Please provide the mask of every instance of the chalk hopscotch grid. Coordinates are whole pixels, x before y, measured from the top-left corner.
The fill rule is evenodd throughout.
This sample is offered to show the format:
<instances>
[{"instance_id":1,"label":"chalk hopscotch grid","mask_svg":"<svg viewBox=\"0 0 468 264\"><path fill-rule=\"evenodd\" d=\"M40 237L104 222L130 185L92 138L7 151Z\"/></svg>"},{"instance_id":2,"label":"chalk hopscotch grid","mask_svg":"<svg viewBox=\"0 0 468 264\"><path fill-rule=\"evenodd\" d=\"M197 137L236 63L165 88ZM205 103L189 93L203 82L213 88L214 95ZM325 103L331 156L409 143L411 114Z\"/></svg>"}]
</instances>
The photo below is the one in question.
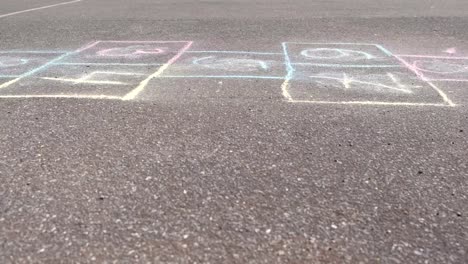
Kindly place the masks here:
<instances>
[{"instance_id":1,"label":"chalk hopscotch grid","mask_svg":"<svg viewBox=\"0 0 468 264\"><path fill-rule=\"evenodd\" d=\"M192 41L94 41L87 45L74 51L65 53L60 56L53 59L43 65L21 75L12 77L16 78L0 85L0 89L6 88L22 79L33 75L54 65L94 65L91 63L63 63L59 62L66 59L66 58L84 51L93 47L101 43L158 43L187 43L178 52L178 53L167 62L163 64L137 64L136 66L160 66L156 72L150 75L136 87L124 96L95 95L89 94L90 95L80 94L49 94L27 95L0 95L0 98L75 98L82 99L86 98L91 99L129 100L135 99L146 87L149 82L154 78L158 78L168 67L180 58L184 52L190 48L193 43ZM109 64L104 64L105 65L124 65L135 66L134 64L123 64L119 63ZM8 76L0 76L6 78L11 78ZM93 64L95 65L101 65L103 64Z\"/></svg>"},{"instance_id":2,"label":"chalk hopscotch grid","mask_svg":"<svg viewBox=\"0 0 468 264\"><path fill-rule=\"evenodd\" d=\"M52 65L113 65L146 66L151 65L160 66L156 72L150 75L135 88L124 96L90 95L77 94L33 95L0 95L0 98L82 98L97 99L130 100L135 99L146 87L153 78L251 78L283 80L281 87L283 96L290 102L299 103L333 104L368 105L396 105L419 106L456 106L445 93L432 83L406 61L402 57L409 57L414 55L395 55L380 45L367 43L317 43L295 42L282 42L283 53L267 52L227 51L189 51L193 41L95 41L75 51L65 53L51 60L43 65L18 76L0 76L0 78L14 78L14 79L0 85L0 89L5 88L21 80L47 68ZM444 104L424 103L396 102L362 101L327 101L297 100L293 99L289 93L289 83L293 77L295 72L294 65L301 65L301 63L292 63L288 53L288 44L341 45L364 45L377 47L387 55L395 58L435 90L443 98ZM224 75L214 76L201 76L196 75L190 76L161 76L166 69L181 57L185 53L213 53L271 55L278 55L283 54L285 59L286 71L286 76L253 76L249 75L241 76L228 76ZM71 63L63 62L67 57L77 54L85 50L93 47L102 42L115 43L186 43L186 45L173 57L166 63L162 64L102 63ZM15 51L0 51L0 54L17 53L63 53L58 51L54 52L42 51ZM402 67L398 65L347 65L344 67L361 67L365 68L370 67ZM337 64L309 64L305 63L305 65L311 65L327 67L335 67ZM415 57L425 57L415 55Z\"/></svg>"},{"instance_id":3,"label":"chalk hopscotch grid","mask_svg":"<svg viewBox=\"0 0 468 264\"><path fill-rule=\"evenodd\" d=\"M445 93L416 70L407 62L394 54L379 44L365 43L317 43L295 42L283 42L282 46L285 58L286 69L287 73L281 86L282 93L288 102L295 103L327 104L357 105L379 105L412 106L423 106L452 107L456 106L448 97ZM297 100L292 97L289 91L290 86L290 82L293 77L296 70L294 67L295 63L292 63L288 52L287 44L312 45L359 45L372 46L376 47L390 57L394 57L412 72L418 76L418 78L425 82L433 89L437 92L442 99L444 103L423 103L401 102L371 101L333 101L311 100ZM394 67L397 65L377 65L377 67ZM365 66L359 65L351 65L350 67L370 67L374 65ZM299 65L310 65L307 63L297 63ZM337 66L335 63L333 66Z\"/></svg>"}]
</instances>

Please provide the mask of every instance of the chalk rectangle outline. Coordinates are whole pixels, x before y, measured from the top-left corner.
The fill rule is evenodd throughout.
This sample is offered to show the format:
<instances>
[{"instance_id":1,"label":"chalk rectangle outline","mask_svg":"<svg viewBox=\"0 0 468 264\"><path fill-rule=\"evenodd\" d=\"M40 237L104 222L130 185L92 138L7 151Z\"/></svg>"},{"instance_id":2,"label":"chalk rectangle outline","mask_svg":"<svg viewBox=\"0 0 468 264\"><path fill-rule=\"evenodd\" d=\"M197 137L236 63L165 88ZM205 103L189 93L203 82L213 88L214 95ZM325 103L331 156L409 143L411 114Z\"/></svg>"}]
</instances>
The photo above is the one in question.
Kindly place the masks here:
<instances>
[{"instance_id":1,"label":"chalk rectangle outline","mask_svg":"<svg viewBox=\"0 0 468 264\"><path fill-rule=\"evenodd\" d=\"M190 48L194 41L106 41L98 40L90 43L74 51L65 53L34 69L26 73L21 75L13 80L2 84L0 84L0 89L7 87L26 77L28 77L52 65L61 65L57 62L67 57L81 52L91 48L100 43L110 42L121 43L188 43L177 52L179 53L174 56L166 63L161 65L157 63L157 66L160 66L156 72L140 83L140 85L122 97L117 96L95 95L66 95L62 94L50 95L0 95L0 98L74 98L83 98L98 99L102 98L104 99L108 98L112 99L127 100L133 99L144 89L146 85L152 78L159 77L160 74L179 58L186 51ZM146 84L141 89L142 84L146 82Z\"/></svg>"},{"instance_id":2,"label":"chalk rectangle outline","mask_svg":"<svg viewBox=\"0 0 468 264\"><path fill-rule=\"evenodd\" d=\"M337 104L341 104L372 105L373 101L325 101L303 100L294 100L288 90L290 85L290 81L293 75L296 70L292 65L288 52L288 44L319 45L371 45L376 47L382 51L389 56L396 58L401 63L409 70L416 74L421 80L425 82L439 94L443 101L443 104L423 103L399 102L381 102L375 101L375 105L397 105L420 106L444 106L451 107L456 106L448 97L444 92L428 80L416 70L411 68L411 66L407 62L395 55L388 50L382 46L378 44L348 43L309 43L287 42L283 42L282 45L284 53L285 59L285 64L287 68L287 74L283 83L281 86L282 94L286 98L288 102L297 103L308 103Z\"/></svg>"},{"instance_id":3,"label":"chalk rectangle outline","mask_svg":"<svg viewBox=\"0 0 468 264\"><path fill-rule=\"evenodd\" d=\"M188 51L185 53L212 53L231 54L238 54L255 55L283 55L283 53L264 52L258 52L240 51Z\"/></svg>"},{"instance_id":4,"label":"chalk rectangle outline","mask_svg":"<svg viewBox=\"0 0 468 264\"><path fill-rule=\"evenodd\" d=\"M418 72L421 76L421 77L430 82L468 82L468 79L446 78L431 78L427 77L425 73L421 71L417 68L412 65L408 62L407 63L412 70ZM439 56L417 55L395 55L396 57L401 59L402 60L407 57L410 58L415 58L432 59L453 60L467 60L468 62L468 57L457 57Z\"/></svg>"},{"instance_id":5,"label":"chalk rectangle outline","mask_svg":"<svg viewBox=\"0 0 468 264\"><path fill-rule=\"evenodd\" d=\"M158 78L220 78L233 79L237 78L242 79L264 79L279 80L283 80L285 76L265 76L257 75L259 76L251 75L162 75Z\"/></svg>"},{"instance_id":6,"label":"chalk rectangle outline","mask_svg":"<svg viewBox=\"0 0 468 264\"><path fill-rule=\"evenodd\" d=\"M385 53L387 55L391 57L393 54L388 50L382 46L378 44L368 43L341 43L337 42L327 43L318 43L310 42L312 43L304 42L282 42L288 44L307 45L349 45L368 46L373 46L379 49Z\"/></svg>"}]
</instances>

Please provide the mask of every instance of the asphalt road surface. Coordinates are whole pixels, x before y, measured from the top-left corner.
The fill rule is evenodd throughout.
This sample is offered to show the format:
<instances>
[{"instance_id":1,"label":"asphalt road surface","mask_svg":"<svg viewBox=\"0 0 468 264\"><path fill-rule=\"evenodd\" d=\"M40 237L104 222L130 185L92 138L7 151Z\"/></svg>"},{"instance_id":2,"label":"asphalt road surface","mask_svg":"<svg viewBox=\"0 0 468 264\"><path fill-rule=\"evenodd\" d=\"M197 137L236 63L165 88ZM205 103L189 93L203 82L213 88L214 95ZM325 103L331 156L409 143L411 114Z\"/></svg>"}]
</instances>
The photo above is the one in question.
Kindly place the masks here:
<instances>
[{"instance_id":1,"label":"asphalt road surface","mask_svg":"<svg viewBox=\"0 0 468 264\"><path fill-rule=\"evenodd\" d=\"M70 263L74 262L161 263L468 263L468 0L352 0L317 1L313 0L132 0L20 0L0 0L0 263Z\"/></svg>"}]
</instances>

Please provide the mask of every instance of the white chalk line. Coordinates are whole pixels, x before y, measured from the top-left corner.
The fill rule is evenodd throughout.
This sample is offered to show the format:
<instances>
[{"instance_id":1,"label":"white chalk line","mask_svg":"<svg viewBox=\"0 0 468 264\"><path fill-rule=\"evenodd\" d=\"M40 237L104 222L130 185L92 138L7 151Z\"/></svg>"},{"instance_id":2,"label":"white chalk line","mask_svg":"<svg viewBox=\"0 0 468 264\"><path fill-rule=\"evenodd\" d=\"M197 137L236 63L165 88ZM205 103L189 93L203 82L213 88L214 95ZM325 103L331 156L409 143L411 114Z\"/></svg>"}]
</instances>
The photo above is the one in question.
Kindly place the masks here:
<instances>
[{"instance_id":1,"label":"white chalk line","mask_svg":"<svg viewBox=\"0 0 468 264\"><path fill-rule=\"evenodd\" d=\"M291 63L291 61L288 52L287 44L284 41L281 45L283 50L285 62L287 73L281 86L282 95L289 101L293 101L293 99L290 93L289 94L290 81L292 78L294 74L295 70Z\"/></svg>"},{"instance_id":2,"label":"white chalk line","mask_svg":"<svg viewBox=\"0 0 468 264\"><path fill-rule=\"evenodd\" d=\"M10 99L33 98L63 98L84 99L99 99L118 100L122 100L122 97L118 96L97 95L88 95L72 94L68 95L62 94L57 94L55 95L0 95L0 98L7 99L12 98Z\"/></svg>"},{"instance_id":3,"label":"white chalk line","mask_svg":"<svg viewBox=\"0 0 468 264\"><path fill-rule=\"evenodd\" d=\"M136 98L146 87L151 80L158 77L170 66L181 57L183 53L189 49L193 43L193 42L190 41L172 58L166 63L162 66L154 73L149 76L144 80L134 89L128 93L123 97L123 100L131 100Z\"/></svg>"},{"instance_id":4,"label":"white chalk line","mask_svg":"<svg viewBox=\"0 0 468 264\"><path fill-rule=\"evenodd\" d=\"M292 102L293 100L293 99L288 90L290 83L289 85L290 78L286 78L282 84L281 86L282 94L288 101Z\"/></svg>"},{"instance_id":5,"label":"white chalk line","mask_svg":"<svg viewBox=\"0 0 468 264\"><path fill-rule=\"evenodd\" d=\"M393 102L371 101L328 101L296 100L287 100L288 102L295 103L301 103L322 104L331 104L352 105L372 105L393 106L427 106L448 107L454 107L455 105L444 104L436 103L422 103L400 102Z\"/></svg>"},{"instance_id":6,"label":"white chalk line","mask_svg":"<svg viewBox=\"0 0 468 264\"><path fill-rule=\"evenodd\" d=\"M112 85L128 85L130 84L122 82L114 81L109 81L91 80L87 80L82 78L80 79L76 79L58 78L43 77L40 79L67 82L71 82L75 84L98 84L105 85L103 84Z\"/></svg>"},{"instance_id":7,"label":"white chalk line","mask_svg":"<svg viewBox=\"0 0 468 264\"><path fill-rule=\"evenodd\" d=\"M45 6L35 8L19 11L14 12L6 14L0 15L0 18L2 18L15 15L38 10L50 8L58 6L70 4L78 2L80 2L83 0L73 0L75 1L64 2L56 4Z\"/></svg>"},{"instance_id":8,"label":"white chalk line","mask_svg":"<svg viewBox=\"0 0 468 264\"><path fill-rule=\"evenodd\" d=\"M145 74L136 73L128 72L119 72L99 71L95 71L91 73L82 77L83 78L73 79L69 78L43 77L41 79L57 81L69 82L73 82L75 85L78 84L99 84L120 85L131 85L128 83L116 81L102 80L94 80L90 79L92 78L96 75L100 74L105 75L111 75L132 76L144 76Z\"/></svg>"}]
</instances>

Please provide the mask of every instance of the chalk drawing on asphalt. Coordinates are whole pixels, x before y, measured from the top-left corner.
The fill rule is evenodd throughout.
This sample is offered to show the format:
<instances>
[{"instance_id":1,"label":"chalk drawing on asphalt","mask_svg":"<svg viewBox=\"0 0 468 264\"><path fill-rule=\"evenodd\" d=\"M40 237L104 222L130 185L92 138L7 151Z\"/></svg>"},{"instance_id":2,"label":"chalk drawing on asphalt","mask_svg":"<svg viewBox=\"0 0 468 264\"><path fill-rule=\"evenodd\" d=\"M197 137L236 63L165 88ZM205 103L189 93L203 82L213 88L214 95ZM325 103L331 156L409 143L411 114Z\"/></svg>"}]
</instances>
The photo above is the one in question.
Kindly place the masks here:
<instances>
[{"instance_id":1,"label":"chalk drawing on asphalt","mask_svg":"<svg viewBox=\"0 0 468 264\"><path fill-rule=\"evenodd\" d=\"M464 57L452 57L434 56L412 55L398 55L398 57L406 62L408 67L419 74L423 78L430 81L435 82L445 81L454 82L468 82L468 58Z\"/></svg>"},{"instance_id":2,"label":"chalk drawing on asphalt","mask_svg":"<svg viewBox=\"0 0 468 264\"><path fill-rule=\"evenodd\" d=\"M434 82L451 81L468 81L468 58L419 55L394 55L382 46L377 44L357 43L300 43L288 42L282 43L282 49L271 51L258 51L190 50L193 41L95 41L75 51L0 51L0 98L78 98L124 100L146 99L142 92L149 89L158 89L158 79L236 79L240 80L249 79L272 80L271 84L280 86L279 90L287 102L296 103L431 106L451 106L455 105L448 97ZM457 50L446 50L450 54L454 54Z\"/></svg>"},{"instance_id":3,"label":"chalk drawing on asphalt","mask_svg":"<svg viewBox=\"0 0 468 264\"><path fill-rule=\"evenodd\" d=\"M443 91L427 80L382 46L374 44L335 43L331 44L321 43L282 43L285 56L287 74L281 88L284 97L290 102L297 103L363 104L390 105L408 105L455 106ZM311 50L314 60L310 64ZM315 84L308 83L307 78L311 79Z\"/></svg>"}]
</instances>

